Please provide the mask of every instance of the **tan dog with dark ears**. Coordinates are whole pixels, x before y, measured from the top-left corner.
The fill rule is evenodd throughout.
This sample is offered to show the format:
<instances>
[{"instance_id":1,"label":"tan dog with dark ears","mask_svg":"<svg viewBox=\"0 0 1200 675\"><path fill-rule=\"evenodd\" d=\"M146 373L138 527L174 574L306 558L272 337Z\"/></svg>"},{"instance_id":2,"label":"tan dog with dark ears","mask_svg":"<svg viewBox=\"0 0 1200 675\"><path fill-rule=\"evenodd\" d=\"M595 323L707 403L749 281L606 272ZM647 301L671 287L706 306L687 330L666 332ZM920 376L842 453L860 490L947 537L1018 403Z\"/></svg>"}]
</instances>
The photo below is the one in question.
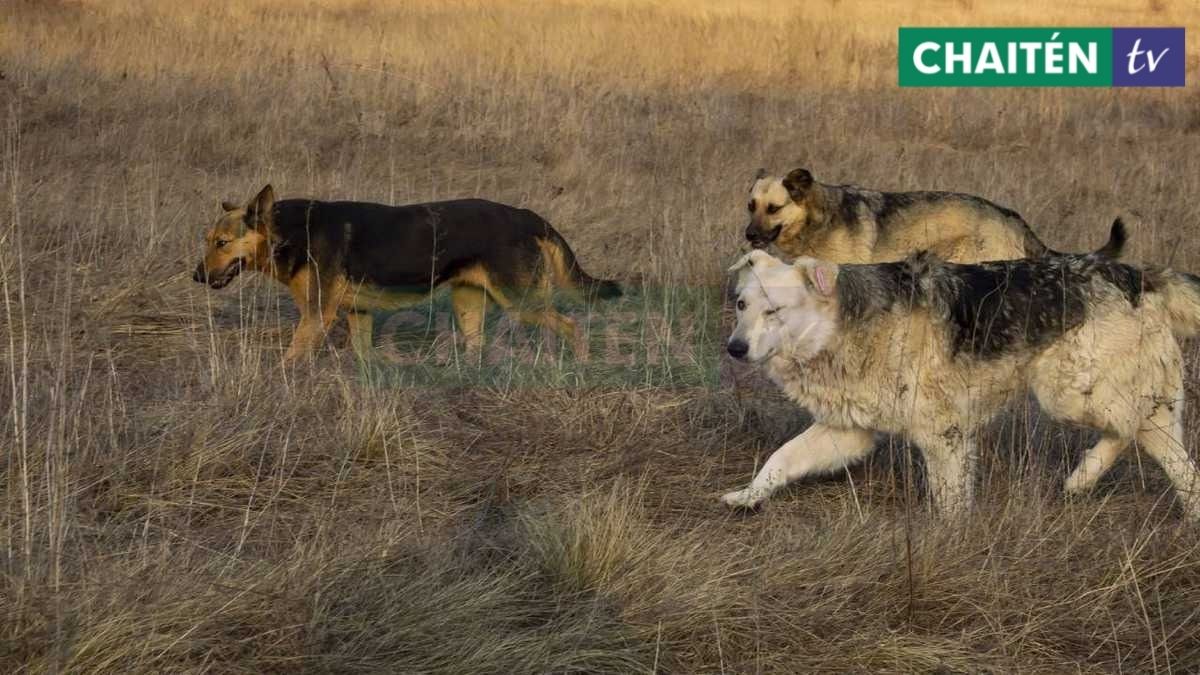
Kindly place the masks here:
<instances>
[{"instance_id":1,"label":"tan dog with dark ears","mask_svg":"<svg viewBox=\"0 0 1200 675\"><path fill-rule=\"evenodd\" d=\"M832 185L818 182L807 169L797 168L780 178L760 169L752 183L747 207L751 219L745 230L746 238L753 248L773 248L788 258L811 257L838 263L866 263L898 260L918 251L930 251L945 260L962 263L1044 256L1051 252L1018 213L977 196L950 192L882 192L849 185ZM1112 240L1097 253L1114 257L1123 244L1124 230L1120 241Z\"/></svg>"}]
</instances>

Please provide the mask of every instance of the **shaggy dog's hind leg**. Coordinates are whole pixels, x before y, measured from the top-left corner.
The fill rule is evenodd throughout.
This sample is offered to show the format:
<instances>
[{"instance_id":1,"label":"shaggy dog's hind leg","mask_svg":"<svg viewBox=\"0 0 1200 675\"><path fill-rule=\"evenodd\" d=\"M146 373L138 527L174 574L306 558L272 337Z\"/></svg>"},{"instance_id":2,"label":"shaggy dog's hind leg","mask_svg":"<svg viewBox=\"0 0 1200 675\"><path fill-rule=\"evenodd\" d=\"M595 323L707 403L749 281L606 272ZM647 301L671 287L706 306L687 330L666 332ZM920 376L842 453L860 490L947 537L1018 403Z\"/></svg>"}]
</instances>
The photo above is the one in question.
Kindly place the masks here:
<instances>
[{"instance_id":1,"label":"shaggy dog's hind leg","mask_svg":"<svg viewBox=\"0 0 1200 675\"><path fill-rule=\"evenodd\" d=\"M1087 452L1083 458L1067 479L1064 485L1064 491L1068 494L1079 494L1091 489L1122 453L1129 443L1128 439L1106 434L1091 448Z\"/></svg>"},{"instance_id":2,"label":"shaggy dog's hind leg","mask_svg":"<svg viewBox=\"0 0 1200 675\"><path fill-rule=\"evenodd\" d=\"M1162 468L1174 486L1186 514L1192 520L1200 520L1200 473L1188 453L1183 443L1183 421L1182 417L1183 395L1182 390L1171 404L1158 404L1153 413L1146 421L1139 432L1137 440L1139 447L1152 457Z\"/></svg>"}]
</instances>

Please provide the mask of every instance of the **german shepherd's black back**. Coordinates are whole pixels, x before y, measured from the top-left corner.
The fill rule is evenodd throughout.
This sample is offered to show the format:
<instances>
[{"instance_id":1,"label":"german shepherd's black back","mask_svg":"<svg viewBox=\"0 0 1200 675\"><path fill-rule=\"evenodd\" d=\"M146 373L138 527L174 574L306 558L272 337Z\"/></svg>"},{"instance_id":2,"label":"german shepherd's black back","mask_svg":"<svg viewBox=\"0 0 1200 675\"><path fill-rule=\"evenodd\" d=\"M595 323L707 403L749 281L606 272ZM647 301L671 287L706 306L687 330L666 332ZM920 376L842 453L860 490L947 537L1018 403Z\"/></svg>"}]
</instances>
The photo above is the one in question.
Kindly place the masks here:
<instances>
[{"instance_id":1,"label":"german shepherd's black back","mask_svg":"<svg viewBox=\"0 0 1200 675\"><path fill-rule=\"evenodd\" d=\"M399 206L349 201L325 202L292 198L276 202L273 235L278 238L275 262L281 269L296 270L312 258L335 272L344 273L350 282L392 289L426 289L442 284L473 265L485 264L494 284L503 287L521 287L530 283L532 272L549 261L542 261L540 244L548 244L561 250L564 276L583 292L593 291L601 298L620 296L620 287L614 282L593 279L582 270L566 242L548 222L532 211L480 199L467 199Z\"/></svg>"}]
</instances>

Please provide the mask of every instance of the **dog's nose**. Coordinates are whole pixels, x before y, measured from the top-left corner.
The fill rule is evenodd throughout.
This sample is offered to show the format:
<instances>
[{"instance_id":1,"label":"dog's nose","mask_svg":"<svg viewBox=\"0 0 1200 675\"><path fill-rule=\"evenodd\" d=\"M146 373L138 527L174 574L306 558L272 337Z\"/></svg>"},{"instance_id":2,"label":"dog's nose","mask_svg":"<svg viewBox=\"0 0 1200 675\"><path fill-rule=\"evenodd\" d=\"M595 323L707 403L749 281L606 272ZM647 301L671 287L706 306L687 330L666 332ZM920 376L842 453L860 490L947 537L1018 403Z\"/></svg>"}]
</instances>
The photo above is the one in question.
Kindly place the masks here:
<instances>
[{"instance_id":1,"label":"dog's nose","mask_svg":"<svg viewBox=\"0 0 1200 675\"><path fill-rule=\"evenodd\" d=\"M203 283L207 283L207 276L205 271L203 262L197 265L192 277L195 282Z\"/></svg>"},{"instance_id":2,"label":"dog's nose","mask_svg":"<svg viewBox=\"0 0 1200 675\"><path fill-rule=\"evenodd\" d=\"M762 233L759 227L752 223L745 228L745 236L747 240L753 243L762 238Z\"/></svg>"},{"instance_id":3,"label":"dog's nose","mask_svg":"<svg viewBox=\"0 0 1200 675\"><path fill-rule=\"evenodd\" d=\"M747 342L739 339L731 339L727 345L727 352L733 357L740 360L744 358L748 352L749 346Z\"/></svg>"}]
</instances>

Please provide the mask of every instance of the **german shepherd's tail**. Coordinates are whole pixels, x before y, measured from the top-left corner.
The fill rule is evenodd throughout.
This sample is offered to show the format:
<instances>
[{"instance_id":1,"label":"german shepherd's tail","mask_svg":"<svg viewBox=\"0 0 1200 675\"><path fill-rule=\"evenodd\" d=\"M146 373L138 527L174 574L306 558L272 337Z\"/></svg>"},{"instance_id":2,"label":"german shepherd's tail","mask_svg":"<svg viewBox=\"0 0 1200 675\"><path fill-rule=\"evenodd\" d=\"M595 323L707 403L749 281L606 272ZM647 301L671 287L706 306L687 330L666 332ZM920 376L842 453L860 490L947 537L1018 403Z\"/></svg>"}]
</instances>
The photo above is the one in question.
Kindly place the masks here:
<instances>
[{"instance_id":1,"label":"german shepherd's tail","mask_svg":"<svg viewBox=\"0 0 1200 675\"><path fill-rule=\"evenodd\" d=\"M1166 305L1173 332L1177 337L1193 337L1200 334L1200 277L1189 273L1168 271L1164 273Z\"/></svg>"},{"instance_id":2,"label":"german shepherd's tail","mask_svg":"<svg viewBox=\"0 0 1200 675\"><path fill-rule=\"evenodd\" d=\"M595 279L585 272L578 262L573 251L562 236L552 227L547 224L547 235L539 238L545 262L552 274L553 283L560 288L573 289L588 297L594 296L601 299L610 299L622 296L623 292L619 284L612 280Z\"/></svg>"}]
</instances>

